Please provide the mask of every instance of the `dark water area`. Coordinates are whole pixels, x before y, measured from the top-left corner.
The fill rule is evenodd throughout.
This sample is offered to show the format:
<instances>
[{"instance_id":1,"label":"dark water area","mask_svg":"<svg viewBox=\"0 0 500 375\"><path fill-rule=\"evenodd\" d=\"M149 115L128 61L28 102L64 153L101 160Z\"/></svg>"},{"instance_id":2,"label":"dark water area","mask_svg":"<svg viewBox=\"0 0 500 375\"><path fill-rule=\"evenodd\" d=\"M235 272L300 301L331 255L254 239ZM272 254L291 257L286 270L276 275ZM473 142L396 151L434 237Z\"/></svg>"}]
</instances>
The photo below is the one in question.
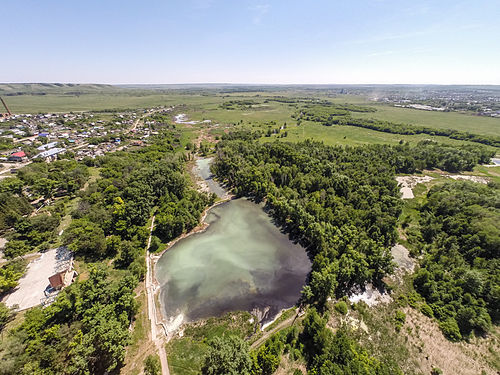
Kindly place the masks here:
<instances>
[{"instance_id":1,"label":"dark water area","mask_svg":"<svg viewBox=\"0 0 500 375\"><path fill-rule=\"evenodd\" d=\"M193 321L203 318L222 315L226 312L240 310L253 311L257 310L262 314L261 322L265 323L273 319L280 310L291 307L298 301L302 287L311 268L311 264L304 249L299 245L292 242L272 223L272 219L265 213L261 206L245 199L236 199L212 208L205 221L210 224L206 231L192 235L178 242L161 257L157 264L156 275L161 285L160 298L165 316L174 326L183 321Z\"/></svg>"}]
</instances>

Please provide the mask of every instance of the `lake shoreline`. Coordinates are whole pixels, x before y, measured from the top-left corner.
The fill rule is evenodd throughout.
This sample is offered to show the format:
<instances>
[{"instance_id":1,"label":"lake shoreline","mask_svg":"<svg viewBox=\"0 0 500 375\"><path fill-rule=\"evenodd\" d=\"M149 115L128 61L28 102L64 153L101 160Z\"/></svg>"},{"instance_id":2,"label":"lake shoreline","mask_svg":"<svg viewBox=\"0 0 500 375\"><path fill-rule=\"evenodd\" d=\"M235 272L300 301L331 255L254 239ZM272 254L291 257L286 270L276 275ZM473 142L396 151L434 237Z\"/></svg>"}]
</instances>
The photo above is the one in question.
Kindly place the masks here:
<instances>
[{"instance_id":1,"label":"lake shoreline","mask_svg":"<svg viewBox=\"0 0 500 375\"><path fill-rule=\"evenodd\" d=\"M230 312L247 311L254 317L261 331L279 319L283 311L296 306L303 286L312 265L302 245L291 242L282 232L263 207L247 198L238 199L223 188L209 171L211 157L198 162L191 168L193 177L199 177L196 182L201 191L213 192L214 184L219 194L219 200L204 210L196 227L167 243L165 249L150 256L158 314L169 340L187 324L198 322ZM179 252L169 253L177 244ZM200 234L200 237L192 238L193 234Z\"/></svg>"}]
</instances>

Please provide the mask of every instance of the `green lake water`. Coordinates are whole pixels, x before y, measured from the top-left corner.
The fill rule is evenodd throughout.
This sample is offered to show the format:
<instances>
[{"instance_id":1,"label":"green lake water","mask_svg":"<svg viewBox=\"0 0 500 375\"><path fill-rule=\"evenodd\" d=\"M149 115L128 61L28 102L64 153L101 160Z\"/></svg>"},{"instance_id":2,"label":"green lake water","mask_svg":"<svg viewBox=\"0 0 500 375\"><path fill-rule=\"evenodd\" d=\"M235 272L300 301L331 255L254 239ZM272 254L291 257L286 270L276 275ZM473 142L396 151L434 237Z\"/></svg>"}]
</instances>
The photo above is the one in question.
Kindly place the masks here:
<instances>
[{"instance_id":1,"label":"green lake water","mask_svg":"<svg viewBox=\"0 0 500 375\"><path fill-rule=\"evenodd\" d=\"M293 306L298 300L311 265L305 251L300 245L292 243L273 223L271 218L265 213L261 206L245 199L236 199L217 206L211 209L205 221L210 224L206 231L192 235L178 242L159 258L156 269L156 276L161 286L160 296L163 312L170 322L190 321L213 316L218 316L229 311L243 310L257 312L261 322L271 321L281 309Z\"/></svg>"}]
</instances>

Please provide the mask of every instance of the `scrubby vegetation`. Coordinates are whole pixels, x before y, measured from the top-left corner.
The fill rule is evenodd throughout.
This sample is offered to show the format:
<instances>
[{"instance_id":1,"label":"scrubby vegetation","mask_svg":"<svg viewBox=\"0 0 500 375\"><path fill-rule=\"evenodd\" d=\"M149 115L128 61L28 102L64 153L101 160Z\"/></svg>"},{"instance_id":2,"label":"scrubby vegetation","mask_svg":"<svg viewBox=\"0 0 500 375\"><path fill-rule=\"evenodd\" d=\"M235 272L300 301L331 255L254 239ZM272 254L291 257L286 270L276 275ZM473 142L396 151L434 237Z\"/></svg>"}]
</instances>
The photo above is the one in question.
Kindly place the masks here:
<instances>
[{"instance_id":1,"label":"scrubby vegetation","mask_svg":"<svg viewBox=\"0 0 500 375\"><path fill-rule=\"evenodd\" d=\"M372 357L356 343L352 337L348 328L343 326L334 334L326 325L328 317L323 317L313 308L308 313L303 322L280 331L274 335L258 348L250 351L247 344L236 336L218 337L209 343L210 348L206 353L202 370L202 374L235 374L272 375L277 369L283 355L287 355L290 360L300 360L306 362L309 374L325 375L334 374L369 375L389 375L402 373L397 366L385 364Z\"/></svg>"}]
</instances>

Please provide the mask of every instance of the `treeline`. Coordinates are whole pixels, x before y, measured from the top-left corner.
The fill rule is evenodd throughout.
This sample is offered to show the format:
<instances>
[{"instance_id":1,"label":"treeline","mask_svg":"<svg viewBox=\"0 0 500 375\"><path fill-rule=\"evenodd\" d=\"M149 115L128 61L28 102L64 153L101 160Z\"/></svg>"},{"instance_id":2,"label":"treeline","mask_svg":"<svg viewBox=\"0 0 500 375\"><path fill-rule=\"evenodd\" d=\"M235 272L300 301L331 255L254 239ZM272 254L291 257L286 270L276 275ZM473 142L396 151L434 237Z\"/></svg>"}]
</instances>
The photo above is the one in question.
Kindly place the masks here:
<instances>
[{"instance_id":1,"label":"treeline","mask_svg":"<svg viewBox=\"0 0 500 375\"><path fill-rule=\"evenodd\" d=\"M426 203L420 208L420 218L419 232L413 233L411 240L417 245L425 256L414 279L415 288L425 299L429 307L428 315L436 317L445 335L452 340L459 340L463 337L467 337L473 332L480 334L488 332L492 324L497 324L500 317L500 238L500 187L495 184L485 185L469 182L451 182L431 189L427 195Z\"/></svg>"},{"instance_id":2,"label":"treeline","mask_svg":"<svg viewBox=\"0 0 500 375\"><path fill-rule=\"evenodd\" d=\"M439 163L442 155L450 152L450 147L423 143L414 148L404 144L397 146L376 145L360 147L330 147L318 142L307 141L296 144L278 142L262 144L246 141L223 141L218 144L213 170L219 178L231 186L236 195L253 197L258 200L265 199L270 213L285 230L306 248L313 262L309 283L303 290L303 302L323 304L331 294L343 295L354 287L370 281L380 284L384 275L391 272L393 266L389 248L396 240L396 221L401 211L400 193L394 178L394 173L411 173L420 167L432 167L434 163ZM477 161L483 150L474 148L462 152Z\"/></svg>"},{"instance_id":3,"label":"treeline","mask_svg":"<svg viewBox=\"0 0 500 375\"><path fill-rule=\"evenodd\" d=\"M350 114L353 110L348 108L342 109L318 106L310 108L305 107L301 109L299 113L294 116L298 119L307 120L321 123L326 126L339 125L355 126L388 133L406 135L427 134L431 136L444 136L453 139L478 143L496 147L500 147L500 137L489 135L482 135L450 129L446 129L434 128L416 125L402 124L379 120L354 118Z\"/></svg>"},{"instance_id":4,"label":"treeline","mask_svg":"<svg viewBox=\"0 0 500 375\"><path fill-rule=\"evenodd\" d=\"M261 138L263 134L263 132L259 130L255 131L253 131L244 129L242 130L238 130L232 131L228 133L224 133L221 137L222 140L255 140Z\"/></svg>"},{"instance_id":5,"label":"treeline","mask_svg":"<svg viewBox=\"0 0 500 375\"><path fill-rule=\"evenodd\" d=\"M219 108L227 110L244 109L252 108L252 106L260 104L261 103L253 100L229 100L219 105Z\"/></svg>"}]
</instances>

